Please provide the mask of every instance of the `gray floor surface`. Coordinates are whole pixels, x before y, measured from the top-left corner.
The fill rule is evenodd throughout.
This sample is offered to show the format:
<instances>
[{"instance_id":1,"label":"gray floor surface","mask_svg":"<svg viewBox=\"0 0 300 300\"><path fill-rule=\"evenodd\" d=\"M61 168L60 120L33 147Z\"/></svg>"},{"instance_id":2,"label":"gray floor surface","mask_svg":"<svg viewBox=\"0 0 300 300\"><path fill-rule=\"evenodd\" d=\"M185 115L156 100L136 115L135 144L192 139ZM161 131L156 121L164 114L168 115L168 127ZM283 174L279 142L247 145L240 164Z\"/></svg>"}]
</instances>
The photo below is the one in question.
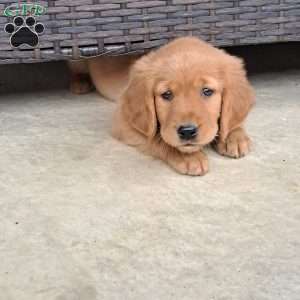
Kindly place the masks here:
<instances>
[{"instance_id":1,"label":"gray floor surface","mask_svg":"<svg viewBox=\"0 0 300 300\"><path fill-rule=\"evenodd\" d=\"M210 150L210 173L204 177L193 178L177 174L161 162L145 156L111 138L110 123L115 104L101 99L96 93L85 96L74 96L63 90L59 91L4 95L0 96L0 260L0 300L113 300L121 299L166 300L170 299L229 300L300 300L300 70L279 73L258 75L251 78L257 92L257 104L248 121L248 130L254 141L254 151L244 159L234 160L222 157Z\"/></svg>"}]
</instances>

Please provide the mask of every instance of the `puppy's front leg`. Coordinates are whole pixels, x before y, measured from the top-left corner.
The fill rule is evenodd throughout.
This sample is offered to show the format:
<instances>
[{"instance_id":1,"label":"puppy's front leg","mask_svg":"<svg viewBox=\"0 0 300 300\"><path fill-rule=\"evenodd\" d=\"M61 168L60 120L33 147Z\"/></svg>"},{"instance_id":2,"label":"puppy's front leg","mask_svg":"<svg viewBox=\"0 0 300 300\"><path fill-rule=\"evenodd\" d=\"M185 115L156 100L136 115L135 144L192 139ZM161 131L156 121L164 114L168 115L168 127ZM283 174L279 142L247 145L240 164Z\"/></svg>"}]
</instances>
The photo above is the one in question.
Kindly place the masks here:
<instances>
[{"instance_id":1,"label":"puppy's front leg","mask_svg":"<svg viewBox=\"0 0 300 300\"><path fill-rule=\"evenodd\" d=\"M219 154L230 157L235 158L239 158L243 157L249 153L251 148L251 141L246 132L243 128L238 128L229 133L229 134L225 142L218 141L215 146L216 149Z\"/></svg>"},{"instance_id":2,"label":"puppy's front leg","mask_svg":"<svg viewBox=\"0 0 300 300\"><path fill-rule=\"evenodd\" d=\"M192 153L183 153L172 147L168 145L163 141L153 140L149 146L150 153L151 155L164 161L170 166L174 169L181 174L189 175L194 176L201 176L206 174L209 170L207 157L205 153L201 151L196 152Z\"/></svg>"}]
</instances>

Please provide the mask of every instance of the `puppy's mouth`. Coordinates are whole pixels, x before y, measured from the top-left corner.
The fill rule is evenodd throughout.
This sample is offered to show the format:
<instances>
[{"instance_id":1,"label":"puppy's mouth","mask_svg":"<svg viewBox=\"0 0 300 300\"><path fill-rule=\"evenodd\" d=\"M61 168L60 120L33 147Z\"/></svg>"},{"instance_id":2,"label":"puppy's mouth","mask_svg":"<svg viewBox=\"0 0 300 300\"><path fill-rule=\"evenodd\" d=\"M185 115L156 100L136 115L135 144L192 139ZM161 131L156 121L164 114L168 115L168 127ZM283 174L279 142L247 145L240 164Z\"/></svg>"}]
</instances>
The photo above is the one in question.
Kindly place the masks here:
<instances>
[{"instance_id":1,"label":"puppy's mouth","mask_svg":"<svg viewBox=\"0 0 300 300\"><path fill-rule=\"evenodd\" d=\"M193 143L187 143L183 145L180 147L188 148L198 146L200 145Z\"/></svg>"},{"instance_id":2,"label":"puppy's mouth","mask_svg":"<svg viewBox=\"0 0 300 300\"><path fill-rule=\"evenodd\" d=\"M195 152L200 150L202 147L202 145L195 143L187 143L177 146L177 149L182 152L189 153Z\"/></svg>"},{"instance_id":3,"label":"puppy's mouth","mask_svg":"<svg viewBox=\"0 0 300 300\"><path fill-rule=\"evenodd\" d=\"M159 132L157 136L165 142L165 143L183 153L192 153L200 151L207 145L212 142L215 138L217 134L218 129L217 127L211 135L200 136L190 140L186 140L186 141L178 139L178 136L174 136L174 132L173 134L171 134L167 131L163 131L159 125Z\"/></svg>"}]
</instances>

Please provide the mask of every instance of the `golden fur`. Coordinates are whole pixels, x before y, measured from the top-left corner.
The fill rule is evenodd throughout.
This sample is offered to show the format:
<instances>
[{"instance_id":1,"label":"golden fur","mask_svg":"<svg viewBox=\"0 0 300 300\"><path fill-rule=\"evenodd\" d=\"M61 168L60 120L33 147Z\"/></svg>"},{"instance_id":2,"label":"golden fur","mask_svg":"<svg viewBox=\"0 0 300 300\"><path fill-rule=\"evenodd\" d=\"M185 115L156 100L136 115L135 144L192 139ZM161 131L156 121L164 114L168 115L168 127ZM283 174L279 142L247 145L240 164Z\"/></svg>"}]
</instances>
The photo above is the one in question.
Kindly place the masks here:
<instances>
[{"instance_id":1,"label":"golden fur","mask_svg":"<svg viewBox=\"0 0 300 300\"><path fill-rule=\"evenodd\" d=\"M142 151L166 162L179 173L191 175L203 175L208 172L208 160L202 148L206 145L212 143L220 154L236 158L246 155L250 149L250 140L242 126L245 119L254 102L254 93L247 79L242 61L196 38L188 37L177 39L163 47L140 58L136 57L110 58L99 58L91 60L87 63L92 80L98 91L107 97L119 101L113 124L113 135L124 143L134 146ZM192 124L197 126L199 133L196 137L188 141L180 139L177 132L181 124ZM172 101L163 100L163 94L168 91L172 93ZM206 96L201 92L204 88L208 88L214 92L211 96Z\"/></svg>"}]
</instances>

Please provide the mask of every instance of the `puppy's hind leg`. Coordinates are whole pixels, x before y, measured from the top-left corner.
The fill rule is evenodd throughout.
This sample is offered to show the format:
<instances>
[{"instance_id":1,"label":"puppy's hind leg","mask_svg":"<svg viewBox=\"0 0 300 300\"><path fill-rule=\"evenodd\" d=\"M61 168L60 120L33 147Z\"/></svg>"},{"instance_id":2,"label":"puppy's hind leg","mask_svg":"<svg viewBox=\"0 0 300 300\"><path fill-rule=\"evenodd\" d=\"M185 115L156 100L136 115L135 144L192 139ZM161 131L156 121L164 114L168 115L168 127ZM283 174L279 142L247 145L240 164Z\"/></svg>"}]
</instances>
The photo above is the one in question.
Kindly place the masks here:
<instances>
[{"instance_id":1,"label":"puppy's hind leg","mask_svg":"<svg viewBox=\"0 0 300 300\"><path fill-rule=\"evenodd\" d=\"M68 61L68 65L70 72L70 91L74 94L86 94L93 90L94 89L89 73L87 62L85 60L82 60L78 61Z\"/></svg>"}]
</instances>

